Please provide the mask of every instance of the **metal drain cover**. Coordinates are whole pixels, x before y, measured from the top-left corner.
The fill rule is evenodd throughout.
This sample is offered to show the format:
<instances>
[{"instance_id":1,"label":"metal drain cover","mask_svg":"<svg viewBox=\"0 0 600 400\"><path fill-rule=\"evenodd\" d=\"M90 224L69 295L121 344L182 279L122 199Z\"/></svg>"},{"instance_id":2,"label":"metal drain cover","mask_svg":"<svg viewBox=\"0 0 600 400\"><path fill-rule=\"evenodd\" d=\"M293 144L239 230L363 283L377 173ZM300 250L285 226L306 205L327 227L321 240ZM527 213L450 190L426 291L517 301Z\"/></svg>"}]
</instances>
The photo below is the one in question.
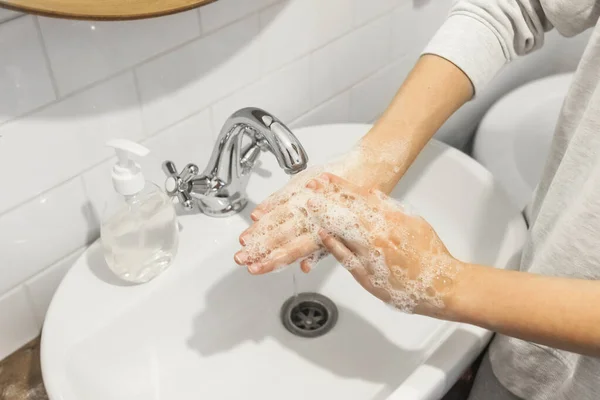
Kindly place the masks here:
<instances>
[{"instance_id":1,"label":"metal drain cover","mask_svg":"<svg viewBox=\"0 0 600 400\"><path fill-rule=\"evenodd\" d=\"M281 319L284 326L291 333L300 337L313 338L321 336L327 333L335 326L338 316L338 310L334 303L326 297L317 293L301 293L288 299L283 305L281 311Z\"/></svg>"}]
</instances>

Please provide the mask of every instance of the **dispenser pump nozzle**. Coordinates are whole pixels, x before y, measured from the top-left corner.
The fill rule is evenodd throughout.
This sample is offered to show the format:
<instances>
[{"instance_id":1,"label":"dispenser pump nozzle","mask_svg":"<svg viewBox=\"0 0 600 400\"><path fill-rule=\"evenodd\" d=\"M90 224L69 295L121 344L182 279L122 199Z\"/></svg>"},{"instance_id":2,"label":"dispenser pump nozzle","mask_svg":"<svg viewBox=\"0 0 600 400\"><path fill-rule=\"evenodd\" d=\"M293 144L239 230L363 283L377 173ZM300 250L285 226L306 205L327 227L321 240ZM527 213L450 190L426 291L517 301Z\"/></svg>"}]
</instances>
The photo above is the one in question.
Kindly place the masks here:
<instances>
[{"instance_id":1,"label":"dispenser pump nozzle","mask_svg":"<svg viewBox=\"0 0 600 400\"><path fill-rule=\"evenodd\" d=\"M106 143L115 150L118 160L118 162L113 166L112 173L113 186L118 193L127 196L136 194L144 189L145 182L140 165L129 158L132 154L142 157L146 156L150 152L147 148L139 144L129 140L123 139L115 139Z\"/></svg>"}]
</instances>

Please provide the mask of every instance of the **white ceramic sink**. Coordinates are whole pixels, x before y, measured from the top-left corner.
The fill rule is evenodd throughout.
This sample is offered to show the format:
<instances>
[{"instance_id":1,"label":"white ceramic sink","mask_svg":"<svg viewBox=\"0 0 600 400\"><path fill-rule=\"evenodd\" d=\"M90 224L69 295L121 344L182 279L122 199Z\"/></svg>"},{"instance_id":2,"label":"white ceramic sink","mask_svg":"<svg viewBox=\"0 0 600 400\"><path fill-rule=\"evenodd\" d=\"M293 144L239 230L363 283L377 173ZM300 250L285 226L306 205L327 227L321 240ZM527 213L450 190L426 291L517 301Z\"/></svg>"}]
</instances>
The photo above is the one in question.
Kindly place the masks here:
<instances>
[{"instance_id":1,"label":"white ceramic sink","mask_svg":"<svg viewBox=\"0 0 600 400\"><path fill-rule=\"evenodd\" d=\"M239 246L237 236L249 223L250 205L242 214L221 220L199 215L182 216L179 254L170 269L148 284L128 287L118 282L107 269L97 242L77 261L60 286L48 311L42 338L42 371L51 400L308 399L436 399L443 395L489 340L490 333L480 328L405 314L393 310L365 292L344 269L329 260L306 276L293 267L277 274L255 277L233 263L232 256ZM434 227L456 258L504 267L517 255L527 231L519 211L513 208L487 171L463 154L440 143L431 142L392 195L408 200ZM295 273L300 291L313 291L326 295L338 305L339 319L333 330L321 338L309 339L292 336L280 323L279 314L282 303L293 294L292 278ZM331 125L296 130L314 165L347 150L369 129L369 125ZM288 180L271 155L263 154L261 169L249 181L249 197L256 204Z\"/></svg>"}]
</instances>

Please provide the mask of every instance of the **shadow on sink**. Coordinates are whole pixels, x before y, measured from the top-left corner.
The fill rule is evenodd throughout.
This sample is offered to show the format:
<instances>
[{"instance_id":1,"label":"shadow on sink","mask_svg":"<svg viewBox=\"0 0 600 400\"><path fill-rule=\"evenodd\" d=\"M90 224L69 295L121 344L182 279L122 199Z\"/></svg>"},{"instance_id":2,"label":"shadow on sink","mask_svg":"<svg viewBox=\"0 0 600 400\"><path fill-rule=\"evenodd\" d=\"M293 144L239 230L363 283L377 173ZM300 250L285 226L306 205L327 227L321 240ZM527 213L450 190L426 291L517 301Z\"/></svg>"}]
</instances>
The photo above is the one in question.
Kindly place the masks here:
<instances>
[{"instance_id":1,"label":"shadow on sink","mask_svg":"<svg viewBox=\"0 0 600 400\"><path fill-rule=\"evenodd\" d=\"M398 346L382 333L379 329L350 308L336 304L339 311L338 323L331 332L319 338L307 339L294 336L283 327L279 319L280 308L285 300L293 294L292 275L294 271L290 268L280 273L261 276L251 276L243 269L233 271L209 289L205 301L205 309L195 317L192 334L188 339L188 346L198 353L200 357L207 358L231 351L241 345L271 343L263 349L256 349L271 354L275 351L286 352L285 356L272 358L275 364L291 358L282 346L313 364L342 377L361 379L394 387L412 372L422 353L404 349ZM323 281L337 268L334 261L327 259L314 271L299 280L299 291L318 291ZM340 280L340 285L344 286L348 282ZM272 340L281 346L272 346ZM331 299L337 301L334 294Z\"/></svg>"}]
</instances>

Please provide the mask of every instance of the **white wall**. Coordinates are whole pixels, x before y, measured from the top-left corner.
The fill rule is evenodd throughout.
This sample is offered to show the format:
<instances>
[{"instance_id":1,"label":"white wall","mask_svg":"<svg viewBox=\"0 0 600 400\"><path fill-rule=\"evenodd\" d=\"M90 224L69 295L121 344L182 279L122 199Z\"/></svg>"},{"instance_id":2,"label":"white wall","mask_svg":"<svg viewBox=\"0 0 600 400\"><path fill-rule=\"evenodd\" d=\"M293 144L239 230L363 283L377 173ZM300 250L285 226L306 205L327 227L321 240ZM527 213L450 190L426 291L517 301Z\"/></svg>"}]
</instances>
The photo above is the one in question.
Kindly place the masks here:
<instances>
[{"instance_id":1,"label":"white wall","mask_svg":"<svg viewBox=\"0 0 600 400\"><path fill-rule=\"evenodd\" d=\"M80 22L28 16L0 10L0 70L0 262L0 359L38 334L49 302L60 280L85 247L97 237L103 196L110 190L108 170L110 151L103 146L110 137L126 137L146 144L154 152L145 163L148 177L157 182L164 181L158 166L166 159L204 164L220 126L230 113L244 106L261 106L295 127L326 122L371 122L384 109L431 35L443 20L452 0L221 0L204 8L162 18L131 22ZM582 39L565 45L565 40L553 36L545 50L507 70L497 84L472 103L443 129L439 137L455 145L463 145L481 113L495 98L521 82L557 71L573 69L582 47Z\"/></svg>"}]
</instances>

